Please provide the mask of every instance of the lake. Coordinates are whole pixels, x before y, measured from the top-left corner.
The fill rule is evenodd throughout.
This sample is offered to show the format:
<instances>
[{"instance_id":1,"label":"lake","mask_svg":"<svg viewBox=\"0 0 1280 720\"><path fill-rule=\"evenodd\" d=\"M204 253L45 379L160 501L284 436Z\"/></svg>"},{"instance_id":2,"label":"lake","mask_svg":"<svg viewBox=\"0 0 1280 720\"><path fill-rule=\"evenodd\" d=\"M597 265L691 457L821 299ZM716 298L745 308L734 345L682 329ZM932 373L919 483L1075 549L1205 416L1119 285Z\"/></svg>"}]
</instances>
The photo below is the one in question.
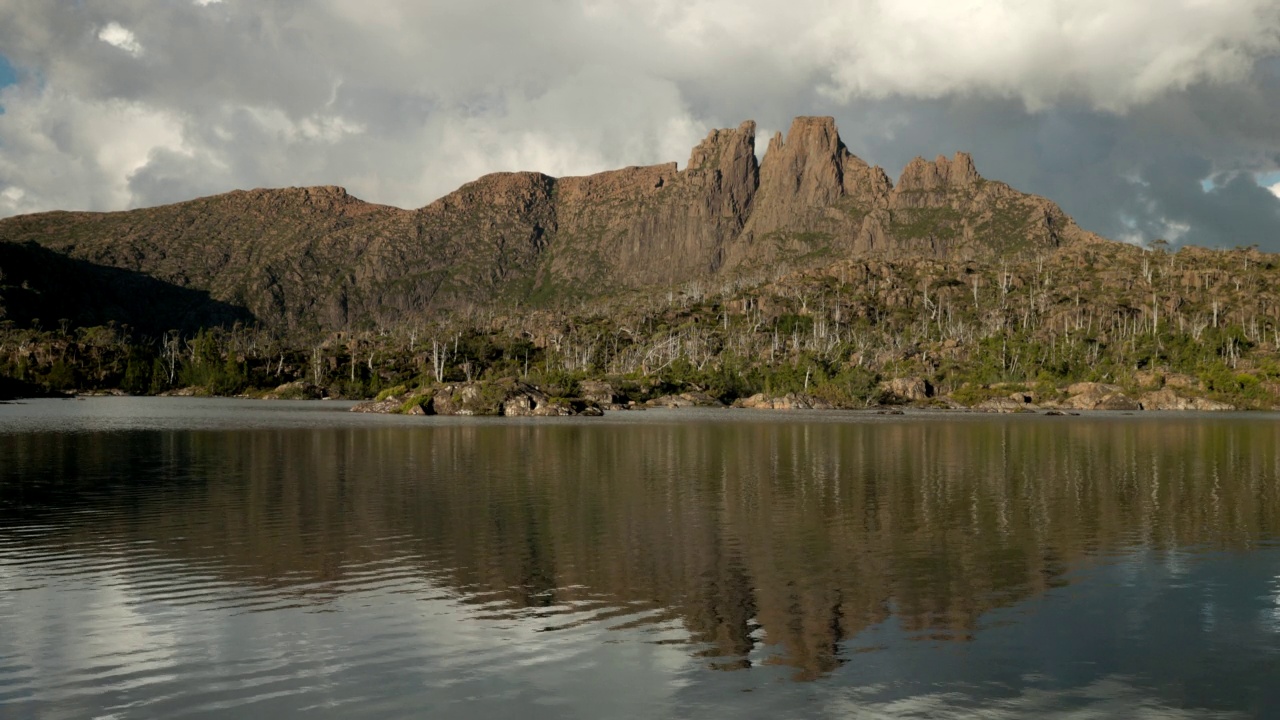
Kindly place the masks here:
<instances>
[{"instance_id":1,"label":"lake","mask_svg":"<svg viewBox=\"0 0 1280 720\"><path fill-rule=\"evenodd\" d=\"M0 403L0 718L425 717L439 718L792 717L1280 718L1280 421L1272 414L1034 416L708 411L621 412L594 419L459 419L356 415L343 404L135 397Z\"/></svg>"}]
</instances>

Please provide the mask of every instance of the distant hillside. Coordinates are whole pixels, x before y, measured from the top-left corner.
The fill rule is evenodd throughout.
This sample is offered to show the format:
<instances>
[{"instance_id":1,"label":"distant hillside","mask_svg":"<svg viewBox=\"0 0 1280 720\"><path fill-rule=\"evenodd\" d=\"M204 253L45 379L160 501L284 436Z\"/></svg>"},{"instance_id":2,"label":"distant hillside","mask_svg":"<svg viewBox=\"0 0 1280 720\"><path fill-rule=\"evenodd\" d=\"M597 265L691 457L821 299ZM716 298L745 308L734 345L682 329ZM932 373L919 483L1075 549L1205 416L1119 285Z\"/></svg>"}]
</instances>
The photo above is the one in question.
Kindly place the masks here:
<instances>
[{"instance_id":1,"label":"distant hillside","mask_svg":"<svg viewBox=\"0 0 1280 720\"><path fill-rule=\"evenodd\" d=\"M961 261L1021 257L1070 244L1107 242L1081 229L1052 202L980 177L969 155L912 161L895 185L884 172L847 152L831 118L797 118L785 139L779 132L757 164L754 123L712 132L694 149L683 171L673 163L558 179L536 173L500 173L483 177L421 209L404 210L364 202L335 187L241 191L160 207L113 213L52 212L0 220L0 316L24 327L38 317L47 328L64 318L78 326L113 321L156 332L249 321L288 335L386 327L446 311L556 304L652 286L668 287L701 280L768 279L787 271L823 267L855 257L930 257Z\"/></svg>"}]
</instances>

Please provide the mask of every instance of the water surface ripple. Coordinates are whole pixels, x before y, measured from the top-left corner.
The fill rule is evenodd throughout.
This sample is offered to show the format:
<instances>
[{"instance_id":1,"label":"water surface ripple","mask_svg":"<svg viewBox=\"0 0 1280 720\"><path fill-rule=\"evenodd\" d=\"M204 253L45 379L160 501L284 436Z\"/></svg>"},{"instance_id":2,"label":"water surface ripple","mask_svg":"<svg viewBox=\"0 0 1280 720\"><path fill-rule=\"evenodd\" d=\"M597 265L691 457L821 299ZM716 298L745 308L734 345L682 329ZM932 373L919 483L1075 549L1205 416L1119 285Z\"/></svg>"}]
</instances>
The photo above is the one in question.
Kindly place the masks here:
<instances>
[{"instance_id":1,"label":"water surface ripple","mask_svg":"<svg viewBox=\"0 0 1280 720\"><path fill-rule=\"evenodd\" d=\"M336 404L127 399L0 404L0 718L319 717L970 717L1280 717L1280 422L1268 415L1039 417L706 412L619 413L598 420L498 421L355 417Z\"/></svg>"}]
</instances>

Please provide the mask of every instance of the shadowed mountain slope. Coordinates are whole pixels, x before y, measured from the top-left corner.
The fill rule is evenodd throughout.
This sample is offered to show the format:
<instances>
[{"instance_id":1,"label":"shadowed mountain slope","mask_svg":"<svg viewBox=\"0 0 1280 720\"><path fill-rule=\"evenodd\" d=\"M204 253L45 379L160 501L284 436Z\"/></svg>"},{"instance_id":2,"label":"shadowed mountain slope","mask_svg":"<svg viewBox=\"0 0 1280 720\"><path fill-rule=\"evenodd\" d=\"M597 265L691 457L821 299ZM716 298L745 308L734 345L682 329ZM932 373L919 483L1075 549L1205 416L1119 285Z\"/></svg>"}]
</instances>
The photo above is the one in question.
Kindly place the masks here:
<instances>
[{"instance_id":1,"label":"shadowed mountain slope","mask_svg":"<svg viewBox=\"0 0 1280 720\"><path fill-rule=\"evenodd\" d=\"M0 279L0 317L24 327L37 326L52 330L64 321L78 327L110 324L129 325L147 335L158 336L171 329L193 334L201 328L250 322L255 318L244 308L213 299L208 292L178 286L135 271L95 264L69 257L32 243L0 243L0 267L6 277ZM10 284L10 279L22 278L20 284Z\"/></svg>"},{"instance_id":2,"label":"shadowed mountain slope","mask_svg":"<svg viewBox=\"0 0 1280 720\"><path fill-rule=\"evenodd\" d=\"M413 315L489 306L567 301L623 290L824 265L851 256L916 254L982 259L1102 239L1082 230L1052 202L980 177L968 155L911 162L895 186L884 172L847 152L831 118L798 117L786 137L776 134L759 164L755 154L755 123L712 132L692 152L684 171L674 163L558 179L537 173L489 174L416 211L366 203L335 187L240 191L161 207L111 213L53 212L0 220L0 243L33 243L55 255L93 267L136 273L168 286L194 291L283 332L386 326ZM16 307L34 272L29 264L7 261L0 265L0 310ZM139 327L165 322L152 302L124 319ZM58 295L57 280L41 276L46 296ZM59 311L72 319L94 315L73 308Z\"/></svg>"}]
</instances>

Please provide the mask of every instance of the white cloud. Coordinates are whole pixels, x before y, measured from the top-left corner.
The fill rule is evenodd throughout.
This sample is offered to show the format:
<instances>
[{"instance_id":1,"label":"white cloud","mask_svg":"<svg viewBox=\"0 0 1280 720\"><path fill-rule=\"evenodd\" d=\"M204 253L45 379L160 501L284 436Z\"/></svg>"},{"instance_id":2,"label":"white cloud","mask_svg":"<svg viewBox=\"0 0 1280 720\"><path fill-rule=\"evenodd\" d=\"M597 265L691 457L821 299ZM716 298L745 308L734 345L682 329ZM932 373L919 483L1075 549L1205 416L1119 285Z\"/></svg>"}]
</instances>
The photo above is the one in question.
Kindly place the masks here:
<instances>
[{"instance_id":1,"label":"white cloud","mask_svg":"<svg viewBox=\"0 0 1280 720\"><path fill-rule=\"evenodd\" d=\"M136 38L133 32L114 21L109 23L100 30L97 36L103 42L123 50L136 57L141 56L143 48Z\"/></svg>"},{"instance_id":2,"label":"white cloud","mask_svg":"<svg viewBox=\"0 0 1280 720\"><path fill-rule=\"evenodd\" d=\"M158 148L186 154L181 121L174 114L141 104L119 100L86 100L48 89L11 87L0 93L0 98L6 105L6 113L0 116L0 187L7 187L0 195L0 216L54 208L81 208L114 209L136 205L129 184L130 176L146 165Z\"/></svg>"},{"instance_id":3,"label":"white cloud","mask_svg":"<svg viewBox=\"0 0 1280 720\"><path fill-rule=\"evenodd\" d=\"M1280 50L1280 7L1271 0L1126 0L1043 0L1032 3L1003 0L976 0L960 3L949 0L867 0L855 3L818 0L624 0L621 4L596 1L587 6L595 17L621 16L655 31L685 59L695 58L704 66L708 55L724 55L729 44L753 49L774 63L817 74L827 94L837 101L895 95L938 97L962 91L1018 97L1035 109L1063 100L1082 101L1109 111L1120 111L1171 90L1179 90L1199 81L1230 81L1248 74L1255 59Z\"/></svg>"},{"instance_id":4,"label":"white cloud","mask_svg":"<svg viewBox=\"0 0 1280 720\"><path fill-rule=\"evenodd\" d=\"M1280 198L1280 181L1270 186L1270 191L1278 198Z\"/></svg>"},{"instance_id":5,"label":"white cloud","mask_svg":"<svg viewBox=\"0 0 1280 720\"><path fill-rule=\"evenodd\" d=\"M706 130L754 118L763 127L785 129L795 114L835 114L853 150L893 172L912 155L975 149L983 172L1006 180L1053 179L1031 191L1071 194L1071 188L1127 187L1120 175L1142 175L1144 161L1175 149L1210 159L1201 175L1265 166L1279 128L1264 71L1280 76L1280 63L1258 59L1280 54L1280 7L1271 0L1045 0L1041 2L921 0L533 0L515 5L504 0L387 0L374 6L352 0L225 2L140 0L111 5L14 0L0 4L0 46L9 60L29 71L20 85L0 88L0 188L22 188L22 199L0 198L0 215L39 209L121 209L243 187L338 183L369 200L416 208L487 171L526 169L559 175L587 173L625 165L680 161ZM1139 215L1135 233L1170 213L1167 208L1126 208L1102 190L1082 194L1076 211L1114 219L1122 209ZM1205 86L1239 88L1237 103L1185 99ZM1064 119L1044 138L1034 124L1062 109ZM969 115L950 113L950 103L970 100Z\"/></svg>"},{"instance_id":6,"label":"white cloud","mask_svg":"<svg viewBox=\"0 0 1280 720\"><path fill-rule=\"evenodd\" d=\"M280 142L286 143L309 142L335 143L341 141L345 136L362 134L366 128L360 123L351 121L340 116L317 114L294 120L281 110L274 108L249 107L245 109L264 129L275 135ZM224 137L232 137L226 134L223 129Z\"/></svg>"}]
</instances>

